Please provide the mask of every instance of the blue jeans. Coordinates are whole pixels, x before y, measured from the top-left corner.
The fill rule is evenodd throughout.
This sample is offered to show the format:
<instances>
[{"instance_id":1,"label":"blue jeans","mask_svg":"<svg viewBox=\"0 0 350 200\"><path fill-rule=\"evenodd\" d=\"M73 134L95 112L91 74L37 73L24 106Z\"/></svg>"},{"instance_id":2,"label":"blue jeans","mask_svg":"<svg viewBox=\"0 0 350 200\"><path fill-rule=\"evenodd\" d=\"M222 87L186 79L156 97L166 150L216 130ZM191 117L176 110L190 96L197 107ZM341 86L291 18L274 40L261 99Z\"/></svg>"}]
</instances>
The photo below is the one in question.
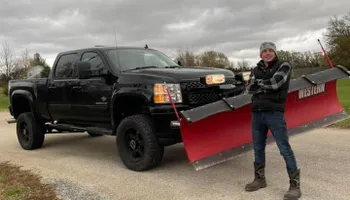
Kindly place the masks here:
<instances>
[{"instance_id":1,"label":"blue jeans","mask_svg":"<svg viewBox=\"0 0 350 200\"><path fill-rule=\"evenodd\" d=\"M290 145L289 140L288 134L286 126L286 123L283 112L273 111L275 112L252 112L252 132L254 148L255 163L260 164L262 163L265 164L265 153L266 141L268 130L271 130L272 135L276 142L279 149L280 153L283 157L286 164L287 172L291 173L297 170L297 165L294 153Z\"/></svg>"}]
</instances>

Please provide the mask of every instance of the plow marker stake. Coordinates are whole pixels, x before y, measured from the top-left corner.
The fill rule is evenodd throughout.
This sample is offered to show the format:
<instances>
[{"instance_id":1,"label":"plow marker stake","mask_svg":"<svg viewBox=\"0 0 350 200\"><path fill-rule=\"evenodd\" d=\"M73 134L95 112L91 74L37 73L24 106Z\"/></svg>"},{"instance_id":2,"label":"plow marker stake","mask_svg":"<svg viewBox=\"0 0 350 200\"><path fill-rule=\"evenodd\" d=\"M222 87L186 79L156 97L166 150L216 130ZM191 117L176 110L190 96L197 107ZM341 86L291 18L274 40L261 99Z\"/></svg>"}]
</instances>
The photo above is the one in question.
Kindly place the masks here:
<instances>
[{"instance_id":1,"label":"plow marker stake","mask_svg":"<svg viewBox=\"0 0 350 200\"><path fill-rule=\"evenodd\" d=\"M180 112L180 125L183 142L189 160L197 171L231 159L240 154L252 148L251 119L251 95L245 94L221 100L193 109ZM302 77L291 81L286 106L285 116L287 123L287 128L290 135L295 134L330 125L343 120L349 117L340 104L338 100L336 84L335 80L350 77L350 75L346 68L338 66L329 69ZM270 131L266 142L273 141Z\"/></svg>"}]
</instances>

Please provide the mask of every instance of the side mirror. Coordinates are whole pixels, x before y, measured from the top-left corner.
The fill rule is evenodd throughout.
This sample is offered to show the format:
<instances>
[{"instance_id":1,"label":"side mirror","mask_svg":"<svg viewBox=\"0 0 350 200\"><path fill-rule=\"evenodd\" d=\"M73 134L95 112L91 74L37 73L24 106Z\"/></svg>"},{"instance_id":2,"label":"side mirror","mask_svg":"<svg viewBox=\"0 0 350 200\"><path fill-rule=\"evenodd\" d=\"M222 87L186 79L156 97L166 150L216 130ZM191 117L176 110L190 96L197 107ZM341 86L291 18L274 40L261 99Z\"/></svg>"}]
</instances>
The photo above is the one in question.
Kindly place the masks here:
<instances>
[{"instance_id":1,"label":"side mirror","mask_svg":"<svg viewBox=\"0 0 350 200\"><path fill-rule=\"evenodd\" d=\"M182 62L179 60L178 59L177 64L180 66L182 66Z\"/></svg>"},{"instance_id":2,"label":"side mirror","mask_svg":"<svg viewBox=\"0 0 350 200\"><path fill-rule=\"evenodd\" d=\"M88 62L78 62L76 65L77 72L78 74L78 78L81 79L88 79L92 77L91 68L91 64Z\"/></svg>"}]
</instances>

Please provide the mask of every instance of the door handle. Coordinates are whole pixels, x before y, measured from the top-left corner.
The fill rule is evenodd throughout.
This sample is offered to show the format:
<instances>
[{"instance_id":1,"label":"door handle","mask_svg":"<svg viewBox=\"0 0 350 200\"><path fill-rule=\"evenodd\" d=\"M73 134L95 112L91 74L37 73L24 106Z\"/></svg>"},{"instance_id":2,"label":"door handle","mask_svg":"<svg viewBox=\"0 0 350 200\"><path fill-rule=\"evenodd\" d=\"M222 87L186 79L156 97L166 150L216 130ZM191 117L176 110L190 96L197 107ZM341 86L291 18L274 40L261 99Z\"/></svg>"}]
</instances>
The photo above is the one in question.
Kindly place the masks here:
<instances>
[{"instance_id":1,"label":"door handle","mask_svg":"<svg viewBox=\"0 0 350 200\"><path fill-rule=\"evenodd\" d=\"M74 91L81 91L82 89L82 87L80 86L73 86L72 89Z\"/></svg>"}]
</instances>

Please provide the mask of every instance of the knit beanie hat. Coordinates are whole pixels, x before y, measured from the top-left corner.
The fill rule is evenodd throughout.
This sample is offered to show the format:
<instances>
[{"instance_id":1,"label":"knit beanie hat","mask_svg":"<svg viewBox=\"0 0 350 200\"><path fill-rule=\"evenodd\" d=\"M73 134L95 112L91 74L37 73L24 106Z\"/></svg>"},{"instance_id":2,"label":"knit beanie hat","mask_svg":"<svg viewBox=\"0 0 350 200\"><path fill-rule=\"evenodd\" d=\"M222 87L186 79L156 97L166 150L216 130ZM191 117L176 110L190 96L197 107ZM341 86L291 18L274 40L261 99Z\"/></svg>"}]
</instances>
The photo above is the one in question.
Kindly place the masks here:
<instances>
[{"instance_id":1,"label":"knit beanie hat","mask_svg":"<svg viewBox=\"0 0 350 200\"><path fill-rule=\"evenodd\" d=\"M260 47L260 54L264 51L262 50L271 49L276 53L277 52L276 47L276 45L272 42L263 42Z\"/></svg>"}]
</instances>

